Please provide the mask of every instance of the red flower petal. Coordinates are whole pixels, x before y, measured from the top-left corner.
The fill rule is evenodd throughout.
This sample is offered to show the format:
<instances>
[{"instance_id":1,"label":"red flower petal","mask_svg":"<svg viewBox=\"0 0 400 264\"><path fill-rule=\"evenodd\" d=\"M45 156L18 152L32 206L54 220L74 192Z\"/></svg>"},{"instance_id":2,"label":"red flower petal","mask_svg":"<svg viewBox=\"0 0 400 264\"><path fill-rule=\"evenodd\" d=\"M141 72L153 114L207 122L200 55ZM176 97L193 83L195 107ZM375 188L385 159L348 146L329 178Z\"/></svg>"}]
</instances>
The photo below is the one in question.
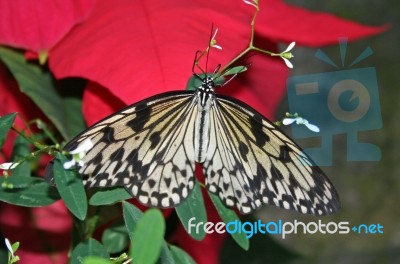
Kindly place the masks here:
<instances>
[{"instance_id":1,"label":"red flower petal","mask_svg":"<svg viewBox=\"0 0 400 264\"><path fill-rule=\"evenodd\" d=\"M296 40L297 45L301 45L313 47L318 47L331 44L336 44L339 37L347 37L349 41L355 40L380 33L387 29L389 25L377 26L365 26L355 22L337 17L328 13L307 11L306 9L288 5L281 0L271 0L267 1L260 1L260 13L255 24L268 25L257 27L257 34L267 37L273 41L283 41L289 43Z\"/></svg>"},{"instance_id":2,"label":"red flower petal","mask_svg":"<svg viewBox=\"0 0 400 264\"><path fill-rule=\"evenodd\" d=\"M32 1L16 0L10 1L0 1L0 43L11 46L31 50L37 52L50 49L52 47L69 32L72 27L86 18L93 8L94 0L75 1L53 0Z\"/></svg>"},{"instance_id":3,"label":"red flower petal","mask_svg":"<svg viewBox=\"0 0 400 264\"><path fill-rule=\"evenodd\" d=\"M92 15L82 24L76 27L67 38L62 41L50 54L50 66L57 77L80 76L95 81L108 89L115 95L127 104L134 102L154 94L173 89L183 89L190 76L195 51L207 47L210 35L211 21L219 28L218 43L223 47L223 51L213 50L209 63L210 67L215 67L216 61L225 63L243 48L247 42L248 30L252 10L245 5L238 5L244 8L237 13L238 8L225 1L219 1L217 8L214 3L199 1L161 1L152 0L144 2L138 1L120 1L99 1ZM228 15L228 11L234 11L235 16ZM230 32L233 28L237 29L234 33ZM220 8L223 12L217 12Z\"/></svg>"},{"instance_id":4,"label":"red flower petal","mask_svg":"<svg viewBox=\"0 0 400 264\"><path fill-rule=\"evenodd\" d=\"M20 247L17 253L23 263L39 263L43 264L66 263L68 259L67 254L70 246L71 232L71 227L72 221L63 203L57 202L49 206L38 208L27 208L6 204L2 204L2 210L0 216L0 225L2 235L7 238L12 242L20 242Z\"/></svg>"},{"instance_id":5,"label":"red flower petal","mask_svg":"<svg viewBox=\"0 0 400 264\"><path fill-rule=\"evenodd\" d=\"M50 52L50 66L58 78L73 76L80 76L99 83L127 105L144 98L164 91L184 88L188 79L191 75L191 67L195 50L206 47L210 34L211 21L220 28L217 37L218 44L224 47L222 51L213 49L210 57L209 68L213 68L218 62L224 65L247 44L249 36L249 24L254 8L239 1L235 4L220 0L210 3L198 0L189 2L185 1L162 2L151 0L144 2L119 0L113 2L99 1L94 11L86 21L78 26ZM278 0L262 1L261 11L257 21L257 39L288 41L294 39L304 44L312 46L337 42L337 37L346 35L351 39L376 33L382 28L371 28L337 18L327 14L320 14L289 6ZM240 76L247 80L233 82L228 89L220 89L229 93L233 93L240 99L246 101L264 114L269 115L281 97L287 72L283 63L278 57L274 59L260 54L251 59L253 63L249 71ZM274 50L276 43L262 42L262 47ZM97 112L102 112L98 105L85 106L87 112L91 106ZM329 23L314 23L326 18ZM98 119L85 115L91 122ZM318 31L312 29L318 24ZM84 101L85 105L90 95Z\"/></svg>"},{"instance_id":6,"label":"red flower petal","mask_svg":"<svg viewBox=\"0 0 400 264\"><path fill-rule=\"evenodd\" d=\"M93 124L101 119L126 106L126 104L116 97L108 90L98 84L93 82L89 82L84 92L83 99L84 103L82 109L83 114L86 118L86 122L89 126Z\"/></svg>"}]
</instances>

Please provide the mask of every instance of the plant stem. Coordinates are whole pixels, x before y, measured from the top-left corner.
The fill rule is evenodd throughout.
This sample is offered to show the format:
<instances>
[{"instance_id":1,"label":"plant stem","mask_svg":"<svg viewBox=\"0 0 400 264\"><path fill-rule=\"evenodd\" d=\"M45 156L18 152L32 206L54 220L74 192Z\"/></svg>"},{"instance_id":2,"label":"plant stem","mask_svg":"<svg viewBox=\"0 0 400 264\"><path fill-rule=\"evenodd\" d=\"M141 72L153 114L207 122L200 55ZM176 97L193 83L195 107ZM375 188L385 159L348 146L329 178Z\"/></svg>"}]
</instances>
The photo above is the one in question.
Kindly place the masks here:
<instances>
[{"instance_id":1,"label":"plant stem","mask_svg":"<svg viewBox=\"0 0 400 264\"><path fill-rule=\"evenodd\" d=\"M239 54L226 65L221 69L220 73L224 72L228 69L246 54L253 50L256 51L273 56L274 53L254 46L255 26L256 17L257 17L259 11L258 4L258 2L255 8L256 8L256 10L253 16L252 20L250 24L251 28L250 36L250 40L247 48Z\"/></svg>"}]
</instances>

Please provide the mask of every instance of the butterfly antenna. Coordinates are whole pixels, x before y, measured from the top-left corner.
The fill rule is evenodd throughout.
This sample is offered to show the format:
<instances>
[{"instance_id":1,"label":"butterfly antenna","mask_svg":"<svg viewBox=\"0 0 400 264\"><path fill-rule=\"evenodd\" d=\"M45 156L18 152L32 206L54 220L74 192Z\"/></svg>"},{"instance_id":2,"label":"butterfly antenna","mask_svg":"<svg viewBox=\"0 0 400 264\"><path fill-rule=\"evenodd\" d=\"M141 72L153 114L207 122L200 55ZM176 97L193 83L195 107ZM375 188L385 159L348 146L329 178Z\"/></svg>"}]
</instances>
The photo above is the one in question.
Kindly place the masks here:
<instances>
[{"instance_id":1,"label":"butterfly antenna","mask_svg":"<svg viewBox=\"0 0 400 264\"><path fill-rule=\"evenodd\" d=\"M192 67L192 74L197 78L202 81L204 79L195 72L195 67L199 68L202 73L205 74L205 73L202 68L198 65L198 60L199 54L202 52L199 50L197 50L195 54L194 61Z\"/></svg>"}]
</instances>

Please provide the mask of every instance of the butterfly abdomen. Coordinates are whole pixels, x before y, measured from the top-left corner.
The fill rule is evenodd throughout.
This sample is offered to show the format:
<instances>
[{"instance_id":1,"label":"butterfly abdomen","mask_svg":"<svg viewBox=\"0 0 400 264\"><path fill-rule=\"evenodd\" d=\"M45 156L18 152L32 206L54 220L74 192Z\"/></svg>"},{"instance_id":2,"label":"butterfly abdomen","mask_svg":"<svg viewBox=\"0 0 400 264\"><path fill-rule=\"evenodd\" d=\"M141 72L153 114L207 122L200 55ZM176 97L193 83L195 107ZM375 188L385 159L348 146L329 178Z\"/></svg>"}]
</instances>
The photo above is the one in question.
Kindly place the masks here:
<instances>
[{"instance_id":1,"label":"butterfly abdomen","mask_svg":"<svg viewBox=\"0 0 400 264\"><path fill-rule=\"evenodd\" d=\"M197 95L196 93L197 105L198 111L197 111L195 127L194 149L195 151L195 161L201 163L205 161L209 143L210 127L210 110L215 98L214 88L212 80L210 83L204 82L202 86L198 88Z\"/></svg>"}]
</instances>

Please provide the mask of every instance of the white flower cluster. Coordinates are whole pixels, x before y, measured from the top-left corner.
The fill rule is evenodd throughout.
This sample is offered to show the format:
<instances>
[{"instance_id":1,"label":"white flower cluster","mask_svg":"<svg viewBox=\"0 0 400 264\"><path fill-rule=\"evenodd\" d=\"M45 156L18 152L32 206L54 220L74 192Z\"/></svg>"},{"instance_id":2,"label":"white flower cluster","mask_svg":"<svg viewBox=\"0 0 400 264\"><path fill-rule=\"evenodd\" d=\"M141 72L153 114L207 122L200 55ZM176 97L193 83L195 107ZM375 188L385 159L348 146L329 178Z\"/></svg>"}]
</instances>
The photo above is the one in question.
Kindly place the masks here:
<instances>
[{"instance_id":1,"label":"white flower cluster","mask_svg":"<svg viewBox=\"0 0 400 264\"><path fill-rule=\"evenodd\" d=\"M311 124L305 119L301 117L300 117L296 114L292 115L288 113L285 115L289 116L282 120L282 124L285 125L289 125L295 122L298 125L304 125L310 130L314 132L319 132L320 130L318 126Z\"/></svg>"}]
</instances>

